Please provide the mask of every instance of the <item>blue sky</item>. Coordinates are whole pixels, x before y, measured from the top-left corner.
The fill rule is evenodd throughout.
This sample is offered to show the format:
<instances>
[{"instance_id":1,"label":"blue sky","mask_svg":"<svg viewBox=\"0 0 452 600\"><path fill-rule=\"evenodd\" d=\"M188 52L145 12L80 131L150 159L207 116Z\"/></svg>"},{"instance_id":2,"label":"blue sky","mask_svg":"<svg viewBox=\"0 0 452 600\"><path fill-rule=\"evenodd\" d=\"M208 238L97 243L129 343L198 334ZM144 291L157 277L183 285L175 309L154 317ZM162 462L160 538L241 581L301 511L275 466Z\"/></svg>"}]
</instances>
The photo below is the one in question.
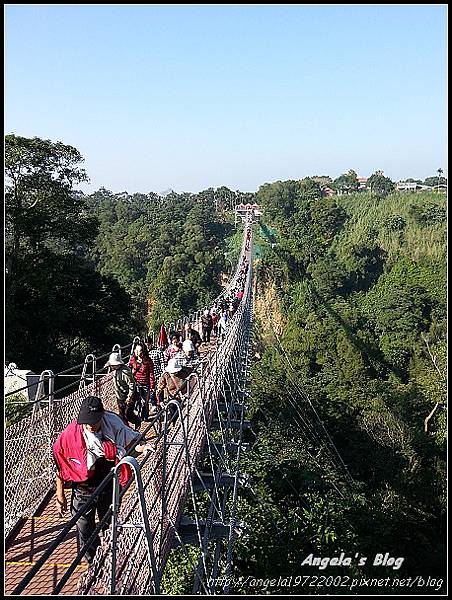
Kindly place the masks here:
<instances>
[{"instance_id":1,"label":"blue sky","mask_svg":"<svg viewBox=\"0 0 452 600\"><path fill-rule=\"evenodd\" d=\"M323 174L335 177L352 168L364 177L381 168L393 180L434 175L440 166L447 174L446 5L344 5L340 6L278 5L69 5L6 5L5 46L6 132L27 137L37 136L75 146L85 158L84 165L91 182L82 189L90 193L102 186L115 192L196 191L223 185L235 190L254 191L263 183Z\"/></svg>"}]
</instances>

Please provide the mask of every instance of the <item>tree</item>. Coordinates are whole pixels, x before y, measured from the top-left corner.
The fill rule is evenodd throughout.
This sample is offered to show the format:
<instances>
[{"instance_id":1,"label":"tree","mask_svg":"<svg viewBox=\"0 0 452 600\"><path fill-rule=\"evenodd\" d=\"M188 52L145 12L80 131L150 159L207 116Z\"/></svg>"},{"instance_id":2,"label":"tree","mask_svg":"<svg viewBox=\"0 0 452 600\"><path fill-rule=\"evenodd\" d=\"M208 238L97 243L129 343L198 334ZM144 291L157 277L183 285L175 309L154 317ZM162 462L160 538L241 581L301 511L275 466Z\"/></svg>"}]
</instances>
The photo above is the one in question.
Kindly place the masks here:
<instances>
[{"instance_id":1,"label":"tree","mask_svg":"<svg viewBox=\"0 0 452 600\"><path fill-rule=\"evenodd\" d=\"M327 297L339 295L343 292L346 284L346 274L344 270L344 266L340 263L334 255L326 255L319 258L314 262L309 265L307 271L311 276L318 292Z\"/></svg>"},{"instance_id":2,"label":"tree","mask_svg":"<svg viewBox=\"0 0 452 600\"><path fill-rule=\"evenodd\" d=\"M157 245L149 258L147 280L149 298L152 298L152 305L149 316L149 326L154 329L163 320L175 319L195 308L208 304L220 291L220 273L226 269L222 242L226 234L232 233L233 226L218 221L217 213L212 211L210 200L205 194L200 194L179 223L171 221L160 226L161 239L170 241L163 251L161 245Z\"/></svg>"},{"instance_id":3,"label":"tree","mask_svg":"<svg viewBox=\"0 0 452 600\"><path fill-rule=\"evenodd\" d=\"M78 166L84 160L76 149L60 142L55 143L37 138L30 139L9 134L5 140L5 161L6 191L5 195L7 284L13 284L17 275L17 262L19 256L28 251L37 252L44 247L72 248L93 237L97 227L96 221L88 214L83 199L73 193L72 186L88 179L84 170Z\"/></svg>"},{"instance_id":4,"label":"tree","mask_svg":"<svg viewBox=\"0 0 452 600\"><path fill-rule=\"evenodd\" d=\"M333 181L331 177L326 175L324 175L318 176L317 175L304 179L310 179L318 183L322 188L331 186Z\"/></svg>"},{"instance_id":5,"label":"tree","mask_svg":"<svg viewBox=\"0 0 452 600\"><path fill-rule=\"evenodd\" d=\"M432 187L432 188L438 185L446 185L447 183L447 178L443 177L433 176L426 178L423 183L427 186Z\"/></svg>"},{"instance_id":6,"label":"tree","mask_svg":"<svg viewBox=\"0 0 452 600\"><path fill-rule=\"evenodd\" d=\"M300 191L300 182L292 180L282 182L278 181L271 184L265 184L260 187L256 195L256 202L263 207L263 209L268 215L269 219L274 219L279 229L284 230L288 219L292 217L296 211L296 202L299 197Z\"/></svg>"},{"instance_id":7,"label":"tree","mask_svg":"<svg viewBox=\"0 0 452 600\"><path fill-rule=\"evenodd\" d=\"M337 205L334 199L330 198L321 198L323 199L313 201L311 205L312 221L312 228L320 242L326 246L331 244L332 240L339 232L345 223L347 218L347 214L344 208Z\"/></svg>"},{"instance_id":8,"label":"tree","mask_svg":"<svg viewBox=\"0 0 452 600\"><path fill-rule=\"evenodd\" d=\"M65 367L88 352L117 341L134 323L129 319L131 299L118 284L96 272L88 251L94 244L98 223L83 196L73 190L73 185L87 179L85 171L78 166L84 159L74 147L35 138L31 139L9 135L6 139L6 252L7 266L6 289L6 354L9 359L38 371L50 366L53 370Z\"/></svg>"},{"instance_id":9,"label":"tree","mask_svg":"<svg viewBox=\"0 0 452 600\"><path fill-rule=\"evenodd\" d=\"M411 204L409 210L409 214L420 227L427 227L446 222L446 208L432 202L425 202L421 204Z\"/></svg>"},{"instance_id":10,"label":"tree","mask_svg":"<svg viewBox=\"0 0 452 600\"><path fill-rule=\"evenodd\" d=\"M443 172L442 168L438 168L440 169L437 169L438 177L438 192L439 190L441 176Z\"/></svg>"},{"instance_id":11,"label":"tree","mask_svg":"<svg viewBox=\"0 0 452 600\"><path fill-rule=\"evenodd\" d=\"M359 184L356 172L354 170L350 170L345 174L341 175L333 181L332 185L333 189L334 189L340 193L350 193L359 190Z\"/></svg>"},{"instance_id":12,"label":"tree","mask_svg":"<svg viewBox=\"0 0 452 600\"><path fill-rule=\"evenodd\" d=\"M371 193L381 198L386 196L395 190L395 183L389 178L384 176L383 171L377 171L369 178L367 183L371 191Z\"/></svg>"}]
</instances>

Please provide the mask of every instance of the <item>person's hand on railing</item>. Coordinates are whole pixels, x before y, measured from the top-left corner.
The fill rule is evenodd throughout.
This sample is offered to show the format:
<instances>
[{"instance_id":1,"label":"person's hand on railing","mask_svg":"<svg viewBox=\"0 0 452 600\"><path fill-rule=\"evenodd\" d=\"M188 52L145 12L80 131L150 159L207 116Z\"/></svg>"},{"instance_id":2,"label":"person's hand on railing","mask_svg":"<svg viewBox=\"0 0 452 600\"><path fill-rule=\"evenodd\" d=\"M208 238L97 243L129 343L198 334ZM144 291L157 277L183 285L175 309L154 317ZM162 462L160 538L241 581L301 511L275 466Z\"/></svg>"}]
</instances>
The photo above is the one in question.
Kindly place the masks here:
<instances>
[{"instance_id":1,"label":"person's hand on railing","mask_svg":"<svg viewBox=\"0 0 452 600\"><path fill-rule=\"evenodd\" d=\"M150 452L154 451L154 447L152 444L144 443L146 444L137 445L135 448L136 451L141 454L147 454Z\"/></svg>"}]
</instances>

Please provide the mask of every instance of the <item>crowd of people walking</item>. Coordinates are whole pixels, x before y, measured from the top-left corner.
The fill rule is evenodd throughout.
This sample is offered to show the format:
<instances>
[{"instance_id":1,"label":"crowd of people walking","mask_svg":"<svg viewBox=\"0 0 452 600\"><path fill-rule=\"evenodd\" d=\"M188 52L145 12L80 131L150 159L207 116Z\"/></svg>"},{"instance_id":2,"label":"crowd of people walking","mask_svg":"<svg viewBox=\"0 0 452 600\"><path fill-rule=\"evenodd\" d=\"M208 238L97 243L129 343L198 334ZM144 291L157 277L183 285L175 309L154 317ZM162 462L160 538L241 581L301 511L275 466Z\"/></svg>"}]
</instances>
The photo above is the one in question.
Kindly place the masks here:
<instances>
[{"instance_id":1,"label":"crowd of people walking","mask_svg":"<svg viewBox=\"0 0 452 600\"><path fill-rule=\"evenodd\" d=\"M119 352L112 352L105 366L112 374L117 405L117 413L106 411L100 398L91 395L84 399L77 418L66 427L58 437L53 447L53 454L57 470L56 501L58 515L63 516L68 508L64 487L70 483L72 488L70 503L71 515L76 514L81 506L91 498L95 489L115 465L134 444L137 454L153 449L148 443L137 444L143 437L139 430L143 421L156 420L160 409L173 399L182 402L188 391L190 374L199 371L202 354L208 350L213 342L220 344L226 337L229 325L244 296L244 288L249 266L248 261L244 258L241 263L233 286L210 307L204 309L198 324L186 323L182 331L170 331L167 343L156 348L142 340L136 340L127 365ZM77 520L77 528L81 546L86 545L85 560L91 564L100 542L99 535L94 536L96 511L100 521L106 515L111 503L112 489L110 485L96 496L89 509ZM123 485L131 474L121 468L120 481ZM251 228L247 229L245 244L249 250Z\"/></svg>"},{"instance_id":2,"label":"crowd of people walking","mask_svg":"<svg viewBox=\"0 0 452 600\"><path fill-rule=\"evenodd\" d=\"M119 352L113 352L105 365L113 374L118 413L125 424L134 426L137 431L143 421L153 420L160 407L171 398L181 399L185 390L184 382L190 374L200 367L202 354L206 352L214 341L218 344L224 340L230 323L239 306L244 294L244 287L249 266L247 259L242 259L234 285L209 308L205 308L198 323L186 322L181 331L169 331L168 340L164 347L152 348L150 344L142 340L137 340L132 350L131 357L126 365Z\"/></svg>"}]
</instances>

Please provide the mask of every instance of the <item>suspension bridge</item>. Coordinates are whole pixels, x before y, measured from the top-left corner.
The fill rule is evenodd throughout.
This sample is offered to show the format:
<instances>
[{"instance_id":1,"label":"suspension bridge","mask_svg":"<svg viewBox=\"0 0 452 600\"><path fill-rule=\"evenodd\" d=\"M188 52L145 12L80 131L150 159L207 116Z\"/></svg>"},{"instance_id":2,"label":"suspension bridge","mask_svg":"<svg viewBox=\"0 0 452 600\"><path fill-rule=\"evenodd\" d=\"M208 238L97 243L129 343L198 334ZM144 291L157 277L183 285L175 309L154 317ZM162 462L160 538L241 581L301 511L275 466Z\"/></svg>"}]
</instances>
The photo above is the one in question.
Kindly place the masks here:
<instances>
[{"instance_id":1,"label":"suspension bridge","mask_svg":"<svg viewBox=\"0 0 452 600\"><path fill-rule=\"evenodd\" d=\"M253 296L252 243L252 213L245 221L242 248L236 271L221 296L233 290L241 273L239 265L248 264L242 299L222 341L218 341L204 354L199 372L191 373L183 402L172 400L163 407L151 422L141 429L142 436L103 481L86 504L68 520L58 518L55 506L55 468L52 455L52 446L60 432L75 418L85 396L95 395L101 398L106 409L116 411L113 375L96 372L96 363L105 358L87 355L76 391L68 392L72 384L55 389L55 382L63 377L74 377L74 368L57 375L45 370L41 375L31 415L5 429L5 530L6 536L5 591L7 595L111 595L148 595L161 593L162 579L171 549L178 548L193 575L192 593L208 594L228 594L233 562L233 546L244 525L237 521L237 503L239 487L247 482L240 470L241 454L246 451L245 432L249 425L246 419L247 384L249 375ZM91 506L98 495L108 485L113 486L113 499L109 512L99 523L91 538L101 533L101 544L92 563L88 566L82 561L87 545L80 547L76 533L76 522ZM119 485L119 468L124 462L130 465L134 476L122 490ZM154 450L137 459L133 447L151 436ZM166 326L170 329L179 329L186 321L199 326L201 310ZM112 349L125 355L133 348L131 344L122 348L117 345ZM177 420L170 418L176 412Z\"/></svg>"}]
</instances>

